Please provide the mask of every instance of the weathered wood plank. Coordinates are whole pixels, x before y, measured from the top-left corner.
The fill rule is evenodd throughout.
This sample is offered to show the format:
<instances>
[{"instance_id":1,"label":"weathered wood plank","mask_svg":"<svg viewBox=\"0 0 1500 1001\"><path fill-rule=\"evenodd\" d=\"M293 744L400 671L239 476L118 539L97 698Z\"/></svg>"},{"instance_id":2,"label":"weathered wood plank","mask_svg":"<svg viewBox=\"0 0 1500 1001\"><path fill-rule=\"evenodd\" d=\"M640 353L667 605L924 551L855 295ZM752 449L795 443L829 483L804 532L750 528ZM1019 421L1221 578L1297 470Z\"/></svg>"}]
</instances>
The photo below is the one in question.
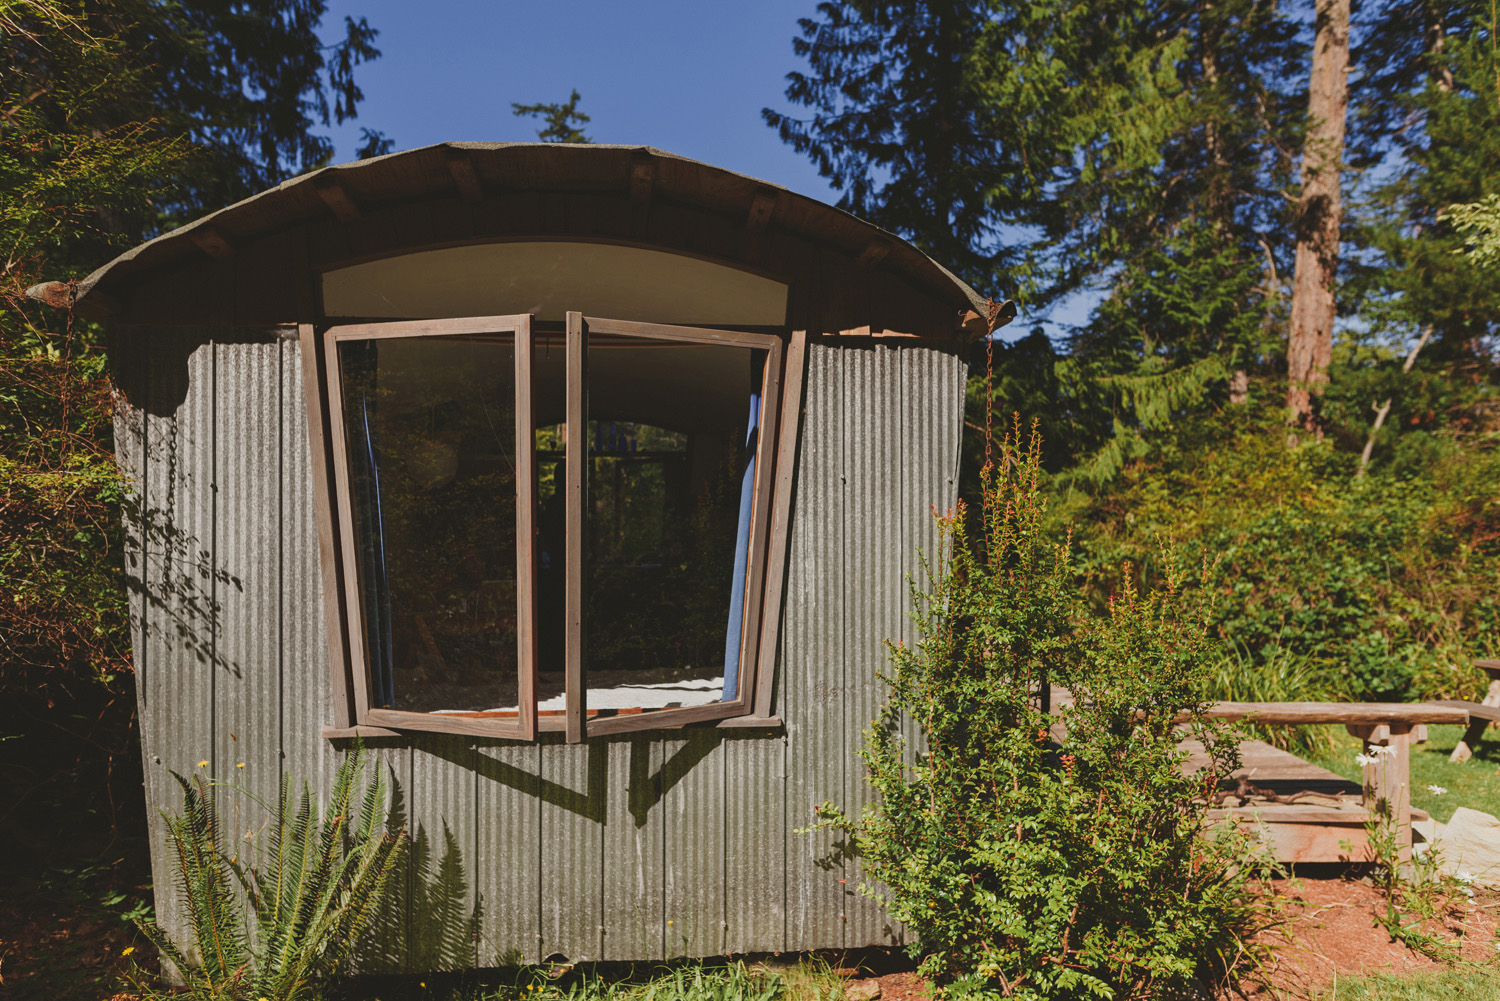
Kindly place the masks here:
<instances>
[{"instance_id":1,"label":"weathered wood plank","mask_svg":"<svg viewBox=\"0 0 1500 1001\"><path fill-rule=\"evenodd\" d=\"M1274 702L1224 702L1214 703L1204 714L1207 719L1244 720L1265 724L1376 724L1385 723L1462 724L1468 721L1467 710L1434 703L1401 704L1392 703Z\"/></svg>"}]
</instances>

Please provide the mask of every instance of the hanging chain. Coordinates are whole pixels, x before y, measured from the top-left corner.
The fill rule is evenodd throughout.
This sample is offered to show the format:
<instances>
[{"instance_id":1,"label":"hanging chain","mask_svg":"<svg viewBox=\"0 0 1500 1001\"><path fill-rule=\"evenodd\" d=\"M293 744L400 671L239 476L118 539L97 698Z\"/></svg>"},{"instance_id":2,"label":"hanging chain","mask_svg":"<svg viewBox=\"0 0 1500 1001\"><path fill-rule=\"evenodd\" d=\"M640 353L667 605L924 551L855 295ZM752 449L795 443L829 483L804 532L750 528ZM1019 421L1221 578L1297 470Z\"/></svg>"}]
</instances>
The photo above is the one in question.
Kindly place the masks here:
<instances>
[{"instance_id":1,"label":"hanging chain","mask_svg":"<svg viewBox=\"0 0 1500 1001\"><path fill-rule=\"evenodd\" d=\"M993 390L994 346L993 335L1002 305L991 297L987 302L987 308L985 342L986 360L985 389L985 469L991 469L993 465L993 419L994 403Z\"/></svg>"}]
</instances>

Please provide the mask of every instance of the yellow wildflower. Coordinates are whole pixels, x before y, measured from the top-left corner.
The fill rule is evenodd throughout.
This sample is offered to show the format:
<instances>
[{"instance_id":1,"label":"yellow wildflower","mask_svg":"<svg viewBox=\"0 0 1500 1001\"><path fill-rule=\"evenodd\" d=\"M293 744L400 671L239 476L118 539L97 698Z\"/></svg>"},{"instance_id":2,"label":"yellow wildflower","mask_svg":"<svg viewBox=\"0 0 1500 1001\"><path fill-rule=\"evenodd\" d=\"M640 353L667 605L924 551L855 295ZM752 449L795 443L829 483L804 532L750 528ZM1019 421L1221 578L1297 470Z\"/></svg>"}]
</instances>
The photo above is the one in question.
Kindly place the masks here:
<instances>
[{"instance_id":1,"label":"yellow wildflower","mask_svg":"<svg viewBox=\"0 0 1500 1001\"><path fill-rule=\"evenodd\" d=\"M128 946L122 950L121 955L123 956L127 956L131 954L135 951L135 946Z\"/></svg>"},{"instance_id":2,"label":"yellow wildflower","mask_svg":"<svg viewBox=\"0 0 1500 1001\"><path fill-rule=\"evenodd\" d=\"M199 762L198 765L199 768L207 767L210 763L208 759L204 759Z\"/></svg>"},{"instance_id":3,"label":"yellow wildflower","mask_svg":"<svg viewBox=\"0 0 1500 1001\"><path fill-rule=\"evenodd\" d=\"M239 762L241 763L237 763L236 767L240 769L242 769L246 766L244 762Z\"/></svg>"}]
</instances>

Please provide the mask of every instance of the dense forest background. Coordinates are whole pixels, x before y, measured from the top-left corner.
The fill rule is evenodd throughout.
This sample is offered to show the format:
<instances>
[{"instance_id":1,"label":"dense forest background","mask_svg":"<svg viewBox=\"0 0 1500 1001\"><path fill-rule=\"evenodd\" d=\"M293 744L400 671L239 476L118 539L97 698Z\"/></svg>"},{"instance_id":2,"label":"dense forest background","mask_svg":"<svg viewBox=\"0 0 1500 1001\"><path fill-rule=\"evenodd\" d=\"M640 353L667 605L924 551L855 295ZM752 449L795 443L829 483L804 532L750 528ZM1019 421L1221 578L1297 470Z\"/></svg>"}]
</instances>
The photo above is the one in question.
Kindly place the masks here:
<instances>
[{"instance_id":1,"label":"dense forest background","mask_svg":"<svg viewBox=\"0 0 1500 1001\"><path fill-rule=\"evenodd\" d=\"M1037 329L976 354L969 413L971 467L984 449L985 409L1041 422L1058 531L1072 530L1083 573L1103 603L1127 560L1150 574L1162 545L1223 563L1216 627L1222 644L1221 697L1394 699L1474 694L1483 683L1471 660L1500 654L1500 526L1495 341L1500 314L1500 261L1493 253L1500 194L1500 71L1493 0L1315 0L1101 0L1097 2L970 0L966 2L822 3L794 43L807 68L790 79L791 112L766 111L765 119L841 188L845 207L908 237L980 289L1018 298L1024 321L1071 297L1094 303L1085 320L1057 338Z\"/></svg>"},{"instance_id":2,"label":"dense forest background","mask_svg":"<svg viewBox=\"0 0 1500 1001\"><path fill-rule=\"evenodd\" d=\"M113 256L144 239L328 161L334 148L318 129L354 117L362 97L354 75L360 63L378 57L374 30L362 19L326 26L324 0L162 2L158 0L0 0L0 845L0 899L20 900L50 879L107 885L111 870L124 864L124 883L140 878L140 840L145 830L119 514L131 497L113 462L111 388L100 328L29 300L24 291L36 282L80 279ZM367 130L362 156L389 151L389 140Z\"/></svg>"},{"instance_id":3,"label":"dense forest background","mask_svg":"<svg viewBox=\"0 0 1500 1001\"><path fill-rule=\"evenodd\" d=\"M1080 572L1102 605L1125 571L1153 574L1161 544L1223 562L1217 623L1221 697L1395 699L1476 693L1475 657L1500 656L1500 467L1494 350L1500 306L1500 70L1496 2L1272 0L824 2L791 40L801 67L767 124L816 163L851 210L907 237L983 291L1019 300L1023 325L1062 301L1092 303L1084 322L1051 337L1039 326L975 348L967 459L977 469L991 411L999 434L1016 414L1041 422L1056 531L1073 533ZM112 462L108 365L97 328L25 299L36 281L81 278L122 248L329 160L333 148L318 130L358 113L357 66L378 56L375 30L361 19L328 26L323 1L0 0L0 756L0 832L23 850L6 856L13 867L108 850L123 828L143 829L118 512L131 499ZM549 138L569 138L585 120L571 103L517 109L563 123ZM392 141L367 130L361 156L389 151Z\"/></svg>"}]
</instances>

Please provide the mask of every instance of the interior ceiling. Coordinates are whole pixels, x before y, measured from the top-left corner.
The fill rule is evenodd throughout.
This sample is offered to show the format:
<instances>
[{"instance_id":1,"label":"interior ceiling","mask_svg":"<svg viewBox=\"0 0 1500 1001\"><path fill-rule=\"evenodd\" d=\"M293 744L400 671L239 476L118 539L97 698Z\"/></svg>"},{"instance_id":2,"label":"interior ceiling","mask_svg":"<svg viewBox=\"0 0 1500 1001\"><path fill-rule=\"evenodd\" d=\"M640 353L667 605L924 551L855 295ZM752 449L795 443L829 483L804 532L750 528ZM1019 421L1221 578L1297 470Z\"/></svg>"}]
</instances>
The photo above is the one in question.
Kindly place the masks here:
<instances>
[{"instance_id":1,"label":"interior ceiling","mask_svg":"<svg viewBox=\"0 0 1500 1001\"><path fill-rule=\"evenodd\" d=\"M610 244L550 241L519 241L444 248L380 259L327 272L322 277L323 313L328 317L421 318L531 314L541 320L561 321L569 309L592 315L671 324L729 326L780 326L786 321L787 285L738 269L664 251Z\"/></svg>"}]
</instances>

